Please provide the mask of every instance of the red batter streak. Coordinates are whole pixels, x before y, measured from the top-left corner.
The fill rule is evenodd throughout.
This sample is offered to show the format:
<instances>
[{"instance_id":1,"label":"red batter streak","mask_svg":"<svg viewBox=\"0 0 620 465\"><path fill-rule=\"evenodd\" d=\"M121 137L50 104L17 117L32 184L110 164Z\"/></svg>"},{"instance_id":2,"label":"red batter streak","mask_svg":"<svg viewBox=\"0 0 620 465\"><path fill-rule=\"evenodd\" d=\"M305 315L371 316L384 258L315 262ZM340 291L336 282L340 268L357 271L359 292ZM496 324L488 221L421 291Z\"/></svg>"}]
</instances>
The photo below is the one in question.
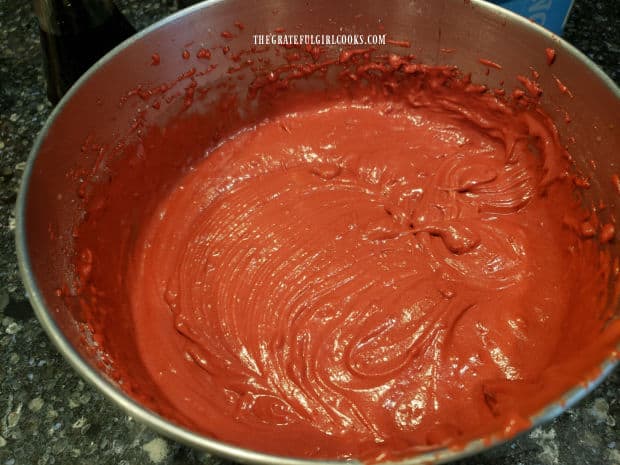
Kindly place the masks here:
<instances>
[{"instance_id":1,"label":"red batter streak","mask_svg":"<svg viewBox=\"0 0 620 465\"><path fill-rule=\"evenodd\" d=\"M608 259L594 239L583 239L575 225L588 218L575 199L566 156L551 120L537 109L513 108L443 68L418 68L414 76L363 86L348 92L293 95L265 119L230 136L217 147L200 146L200 126L180 124L144 143L144 159L158 159L158 152L184 155L207 150L166 193L131 241L126 282L140 356L159 393L150 405L171 404L166 411L182 424L231 443L275 454L315 457L358 457L372 461L454 444L494 431L510 434L528 425L525 418L579 380L584 368L607 354L611 344L587 350L606 322ZM152 183L155 191L159 181L134 177L132 183Z\"/></svg>"}]
</instances>

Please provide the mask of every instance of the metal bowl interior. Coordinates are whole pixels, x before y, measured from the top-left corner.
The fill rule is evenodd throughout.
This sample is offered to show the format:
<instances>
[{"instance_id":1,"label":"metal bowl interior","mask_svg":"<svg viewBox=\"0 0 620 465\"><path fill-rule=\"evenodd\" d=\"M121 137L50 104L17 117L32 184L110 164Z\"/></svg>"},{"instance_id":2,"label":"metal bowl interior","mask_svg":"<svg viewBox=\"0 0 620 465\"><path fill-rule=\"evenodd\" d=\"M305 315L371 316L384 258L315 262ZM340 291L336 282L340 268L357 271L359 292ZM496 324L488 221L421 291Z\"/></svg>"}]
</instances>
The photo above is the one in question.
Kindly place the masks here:
<instances>
[{"instance_id":1,"label":"metal bowl interior","mask_svg":"<svg viewBox=\"0 0 620 465\"><path fill-rule=\"evenodd\" d=\"M620 92L611 80L577 50L551 33L499 7L478 0L397 0L386 5L368 0L352 3L321 1L312 2L277 0L215 0L202 3L171 16L139 33L112 51L91 68L66 95L51 115L36 141L27 163L17 204L17 247L20 270L35 312L50 338L64 356L83 377L131 416L163 434L188 445L243 462L286 465L316 463L311 460L272 456L224 443L183 428L137 402L102 370L96 353L86 347L79 308L68 304L56 295L59 282L71 272L71 229L81 214L75 185L68 181L66 174L77 167L90 168L96 161L82 156L80 148L87 136L110 142L126 131L136 114L137 102L118 107L119 98L139 84L170 81L193 63L182 58L181 53L187 43L221 44L220 34L238 20L245 24L245 32L226 44L232 47L248 48L253 33L265 33L281 26L294 25L299 31L315 33L373 33L384 31L395 40L409 40L420 61L432 64L451 64L471 72L474 81L495 86L503 79L509 88L518 74L529 75L531 65L541 73L540 84L546 90L541 103L557 121L563 138L574 137L576 141L571 150L579 167L592 175L591 196L605 200L611 213L617 217L620 210L609 176L618 171L620 134L616 125L620 114ZM611 357L584 375L588 385L579 385L531 418L533 426L550 420L581 399L612 371L617 362ZM476 453L505 440L500 434L473 441L461 450L443 449L398 461L403 465L442 463ZM154 124L165 124L179 112L179 105L171 104L160 113ZM224 57L214 56L212 63L221 64L209 76L214 82L223 78L227 67ZM478 58L484 58L501 63L503 68L487 75ZM552 68L546 64L545 47L555 48L558 58ZM556 85L554 76L560 76L563 82L575 95L571 100ZM555 108L564 108L574 119L570 126L559 123L563 116ZM151 55L156 52L163 58L157 67L151 66ZM594 172L586 160L594 160L597 167ZM614 244L613 255L620 256L620 249ZM455 53L445 54L440 49L453 49ZM50 236L49 227L57 233Z\"/></svg>"}]
</instances>

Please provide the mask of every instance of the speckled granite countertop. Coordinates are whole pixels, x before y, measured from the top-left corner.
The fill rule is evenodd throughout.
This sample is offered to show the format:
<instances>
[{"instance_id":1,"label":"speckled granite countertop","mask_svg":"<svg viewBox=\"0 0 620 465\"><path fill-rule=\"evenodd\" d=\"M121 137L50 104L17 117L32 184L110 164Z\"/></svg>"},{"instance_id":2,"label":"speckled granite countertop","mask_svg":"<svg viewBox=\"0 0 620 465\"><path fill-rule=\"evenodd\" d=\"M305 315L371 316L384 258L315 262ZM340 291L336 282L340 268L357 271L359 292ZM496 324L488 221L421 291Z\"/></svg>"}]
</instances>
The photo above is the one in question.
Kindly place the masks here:
<instances>
[{"instance_id":1,"label":"speckled granite countertop","mask_svg":"<svg viewBox=\"0 0 620 465\"><path fill-rule=\"evenodd\" d=\"M45 96L36 23L27 0L0 0L0 465L86 464L91 465L138 465L154 463L168 465L225 464L230 462L195 451L163 438L128 417L81 380L51 345L24 298L24 291L18 275L14 246L12 211L24 162L34 139L51 110ZM617 371L578 406L570 410L552 423L481 455L462 461L457 465L620 465L620 371ZM603 67L617 83L620 79L620 2L616 0L597 1L577 0L567 26L565 37ZM176 10L173 0L117 0L123 11L138 29Z\"/></svg>"}]
</instances>

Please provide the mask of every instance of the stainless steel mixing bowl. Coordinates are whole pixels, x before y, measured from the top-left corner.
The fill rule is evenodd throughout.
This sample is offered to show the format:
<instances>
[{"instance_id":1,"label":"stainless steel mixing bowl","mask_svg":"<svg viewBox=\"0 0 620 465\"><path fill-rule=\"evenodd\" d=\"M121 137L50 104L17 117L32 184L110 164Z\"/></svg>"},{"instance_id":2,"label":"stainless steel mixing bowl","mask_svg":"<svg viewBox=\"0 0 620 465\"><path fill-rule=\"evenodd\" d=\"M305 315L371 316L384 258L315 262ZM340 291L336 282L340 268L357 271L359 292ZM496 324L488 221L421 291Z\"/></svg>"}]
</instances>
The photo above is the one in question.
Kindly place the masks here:
<instances>
[{"instance_id":1,"label":"stainless steel mixing bowl","mask_svg":"<svg viewBox=\"0 0 620 465\"><path fill-rule=\"evenodd\" d=\"M65 357L84 378L130 415L164 435L194 447L243 462L284 465L316 463L299 459L271 456L224 443L188 430L146 408L127 394L101 368L96 353L89 349L80 323L79 308L58 297L56 291L60 281L71 271L71 228L80 214L75 182L66 174L77 166L88 167L95 161L81 156L80 146L88 136L111 143L130 126L137 105L131 103L119 108L119 98L140 83L171 81L192 63L180 57L185 43L221 43L220 33L238 20L245 24L245 33L227 43L232 47L248 48L252 33L265 33L283 25L301 33L374 33L383 31L394 39L411 41L413 50L421 61L432 64L453 64L472 72L473 80L495 86L502 78L510 88L517 74L530 74L530 65L541 73L540 82L545 91L541 103L557 121L564 140L573 135L576 143L570 148L579 166L592 175L591 195L603 198L617 218L620 207L609 176L618 170L620 139L620 92L613 82L579 51L556 36L529 21L491 4L475 0L395 0L388 2L365 0L355 2L270 0L215 0L202 3L174 15L146 29L122 44L97 63L67 94L51 115L32 149L24 175L17 205L17 249L22 276L38 318L51 339ZM600 374L586 386L578 386L531 418L533 426L549 421L591 391L615 366L616 360L611 357L600 366ZM481 451L502 440L501 436L476 439L461 450L438 450L402 460L401 464L443 463ZM227 68L223 54L216 54L211 62L221 64L206 79L223 79ZM487 75L478 58L484 58L501 63L503 68ZM573 99L561 92L554 79L555 74L575 94ZM551 68L546 62L546 47L555 49L558 57ZM554 110L560 106L574 118L570 126L562 123L563 114ZM161 118L171 117L178 107L162 108ZM162 58L159 66L151 66L151 56L156 51ZM587 161L592 160L598 165L594 173ZM442 53L441 49L457 49L452 53ZM49 235L50 224L57 233ZM393 47L394 51L402 53L403 48ZM619 254L615 244L612 253Z\"/></svg>"}]
</instances>

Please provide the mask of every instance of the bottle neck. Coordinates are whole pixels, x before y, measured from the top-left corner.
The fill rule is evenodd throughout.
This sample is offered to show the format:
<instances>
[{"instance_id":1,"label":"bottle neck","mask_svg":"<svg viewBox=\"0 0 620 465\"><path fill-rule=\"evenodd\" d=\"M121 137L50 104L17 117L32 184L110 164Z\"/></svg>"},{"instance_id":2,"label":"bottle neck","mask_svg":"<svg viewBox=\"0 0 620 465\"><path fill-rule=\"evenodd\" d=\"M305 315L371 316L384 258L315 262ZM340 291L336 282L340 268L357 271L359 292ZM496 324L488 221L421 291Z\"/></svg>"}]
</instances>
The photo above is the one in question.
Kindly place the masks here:
<instances>
[{"instance_id":1,"label":"bottle neck","mask_svg":"<svg viewBox=\"0 0 620 465\"><path fill-rule=\"evenodd\" d=\"M116 8L112 0L33 0L34 8L35 13L38 19L40 28L45 32L53 34L65 34L99 26L109 19L114 13Z\"/></svg>"}]
</instances>

